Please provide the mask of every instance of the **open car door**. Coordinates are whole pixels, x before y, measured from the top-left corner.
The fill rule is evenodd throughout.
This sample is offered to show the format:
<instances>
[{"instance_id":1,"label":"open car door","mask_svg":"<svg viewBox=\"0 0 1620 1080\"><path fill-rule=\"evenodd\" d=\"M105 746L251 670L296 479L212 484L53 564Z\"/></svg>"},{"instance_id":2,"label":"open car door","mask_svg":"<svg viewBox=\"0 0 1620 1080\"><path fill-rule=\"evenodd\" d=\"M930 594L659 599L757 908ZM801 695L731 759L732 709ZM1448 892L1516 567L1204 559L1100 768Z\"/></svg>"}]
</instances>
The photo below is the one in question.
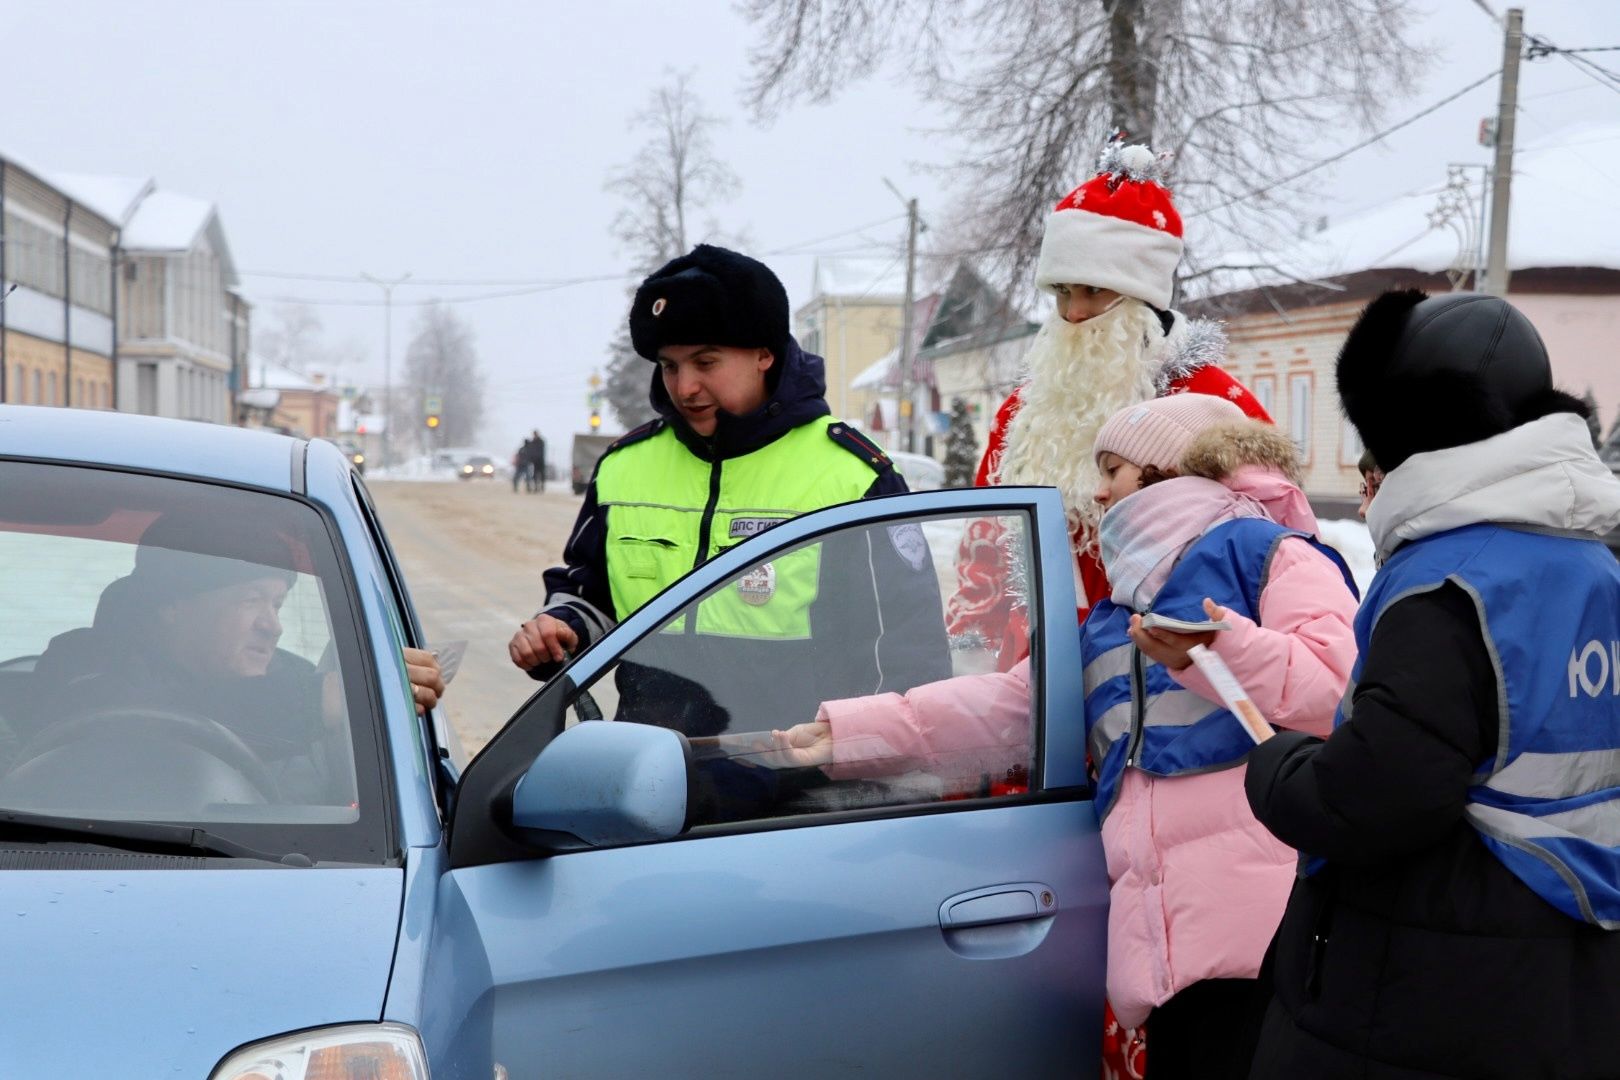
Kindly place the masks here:
<instances>
[{"instance_id":1,"label":"open car door","mask_svg":"<svg viewBox=\"0 0 1620 1080\"><path fill-rule=\"evenodd\" d=\"M521 1076L820 1076L857 1067L872 1076L1072 1075L1095 1066L1101 1034L1107 877L1085 769L1081 672L1070 545L1062 504L1052 488L991 488L927 492L832 507L779 524L703 565L637 612L545 686L468 766L455 807L442 911L451 911L432 959L446 985L459 984L463 1005L429 1018L423 1036ZM687 757L683 810L642 773L626 767L623 788L675 808L673 821L617 833L522 828L534 799L622 802L622 792L562 793L577 772L540 772L537 758L570 742L575 724L673 728ZM997 542L1033 653L1020 669L996 672L997 639L946 633L942 612L956 586L956 565L968 530ZM770 733L816 720L821 701L848 701L833 724L834 762L806 766ZM908 714L902 692L947 679L915 698Z\"/></svg>"}]
</instances>

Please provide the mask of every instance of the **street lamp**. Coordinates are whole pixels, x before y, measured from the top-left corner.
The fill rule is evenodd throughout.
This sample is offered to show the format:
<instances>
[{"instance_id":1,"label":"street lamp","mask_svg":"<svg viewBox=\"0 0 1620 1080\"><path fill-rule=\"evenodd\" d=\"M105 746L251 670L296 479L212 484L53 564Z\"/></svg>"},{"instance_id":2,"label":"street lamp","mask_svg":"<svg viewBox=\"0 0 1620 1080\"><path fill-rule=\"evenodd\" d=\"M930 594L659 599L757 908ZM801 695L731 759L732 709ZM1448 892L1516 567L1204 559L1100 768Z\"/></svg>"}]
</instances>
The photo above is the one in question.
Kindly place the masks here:
<instances>
[{"instance_id":1,"label":"street lamp","mask_svg":"<svg viewBox=\"0 0 1620 1080\"><path fill-rule=\"evenodd\" d=\"M380 279L362 271L360 277L378 286L383 290L385 305L385 333L383 406L384 426L381 435L382 463L385 468L391 464L390 445L393 418L391 404L391 301L393 289L407 281L411 276L410 271L394 280Z\"/></svg>"}]
</instances>

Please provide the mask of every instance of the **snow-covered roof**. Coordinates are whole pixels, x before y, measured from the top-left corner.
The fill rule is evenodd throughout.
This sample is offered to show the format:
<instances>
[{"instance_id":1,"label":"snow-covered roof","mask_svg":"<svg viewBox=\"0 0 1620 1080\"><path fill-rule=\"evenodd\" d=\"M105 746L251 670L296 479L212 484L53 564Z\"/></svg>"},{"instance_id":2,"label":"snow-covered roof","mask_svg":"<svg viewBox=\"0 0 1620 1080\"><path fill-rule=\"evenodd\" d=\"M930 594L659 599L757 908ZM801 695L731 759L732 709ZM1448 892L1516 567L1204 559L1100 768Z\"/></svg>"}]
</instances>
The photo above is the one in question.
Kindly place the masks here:
<instances>
[{"instance_id":1,"label":"snow-covered roof","mask_svg":"<svg viewBox=\"0 0 1620 1080\"><path fill-rule=\"evenodd\" d=\"M155 190L145 197L125 226L122 237L122 245L126 250L147 251L184 251L192 246L213 215L213 205L205 200L164 190Z\"/></svg>"},{"instance_id":2,"label":"snow-covered roof","mask_svg":"<svg viewBox=\"0 0 1620 1080\"><path fill-rule=\"evenodd\" d=\"M813 298L825 296L852 299L901 301L905 294L905 263L901 257L819 257L815 260L811 294Z\"/></svg>"},{"instance_id":3,"label":"snow-covered roof","mask_svg":"<svg viewBox=\"0 0 1620 1080\"><path fill-rule=\"evenodd\" d=\"M334 387L328 382L321 381L319 377L297 371L264 357L255 355L250 359L250 384L256 388L269 388L278 390L333 391Z\"/></svg>"},{"instance_id":4,"label":"snow-covered roof","mask_svg":"<svg viewBox=\"0 0 1620 1080\"><path fill-rule=\"evenodd\" d=\"M66 195L118 226L124 225L144 197L154 189L154 181L149 177L109 176L67 172L52 172L47 179Z\"/></svg>"},{"instance_id":5,"label":"snow-covered roof","mask_svg":"<svg viewBox=\"0 0 1620 1080\"><path fill-rule=\"evenodd\" d=\"M1592 267L1620 269L1620 201L1615 198L1615 178L1620 178L1620 124L1603 124L1567 129L1515 152L1509 222L1508 269ZM1409 269L1429 273L1444 272L1458 261L1459 238L1450 225L1430 221L1444 187L1442 176L1426 187L1330 224L1325 229L1281 249L1259 254L1231 254L1212 261L1218 264L1271 264L1279 269L1214 273L1198 293L1206 296L1286 283L1294 279L1321 280L1373 269ZM1475 184L1473 213L1477 230L1479 192Z\"/></svg>"}]
</instances>

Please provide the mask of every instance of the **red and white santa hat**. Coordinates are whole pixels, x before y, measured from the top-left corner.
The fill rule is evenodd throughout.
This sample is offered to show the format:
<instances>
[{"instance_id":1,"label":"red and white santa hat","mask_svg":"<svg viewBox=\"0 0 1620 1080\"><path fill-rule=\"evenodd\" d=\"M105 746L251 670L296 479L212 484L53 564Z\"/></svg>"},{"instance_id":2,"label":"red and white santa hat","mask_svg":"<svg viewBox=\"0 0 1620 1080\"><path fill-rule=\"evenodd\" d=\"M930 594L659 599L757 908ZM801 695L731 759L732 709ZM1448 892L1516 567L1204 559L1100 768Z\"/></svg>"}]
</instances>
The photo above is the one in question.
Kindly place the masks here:
<instances>
[{"instance_id":1,"label":"red and white santa hat","mask_svg":"<svg viewBox=\"0 0 1620 1080\"><path fill-rule=\"evenodd\" d=\"M1111 142L1099 160L1100 173L1067 195L1047 218L1036 274L1037 285L1049 289L1061 285L1086 285L1107 288L1162 309L1170 306L1174 274L1183 250L1182 222L1161 179L1161 161L1147 146Z\"/></svg>"}]
</instances>

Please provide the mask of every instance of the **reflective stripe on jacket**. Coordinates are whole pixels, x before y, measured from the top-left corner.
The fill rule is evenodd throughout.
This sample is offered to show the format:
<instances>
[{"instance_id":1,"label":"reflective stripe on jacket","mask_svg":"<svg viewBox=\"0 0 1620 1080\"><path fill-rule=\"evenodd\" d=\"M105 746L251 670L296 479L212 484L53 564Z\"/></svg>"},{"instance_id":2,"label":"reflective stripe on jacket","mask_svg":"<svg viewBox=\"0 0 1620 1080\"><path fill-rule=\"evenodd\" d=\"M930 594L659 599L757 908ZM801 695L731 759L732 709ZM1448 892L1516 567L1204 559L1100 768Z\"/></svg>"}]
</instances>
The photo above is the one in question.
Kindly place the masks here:
<instances>
[{"instance_id":1,"label":"reflective stripe on jacket","mask_svg":"<svg viewBox=\"0 0 1620 1080\"><path fill-rule=\"evenodd\" d=\"M1106 599L1095 605L1081 633L1088 746L1098 777L1096 807L1101 818L1113 808L1125 768L1132 767L1154 776L1178 776L1229 768L1242 762L1254 744L1231 712L1180 686L1162 666L1145 658L1128 639L1131 611ZM1332 560L1353 590L1352 576L1339 555L1312 538L1259 517L1229 521L1209 531L1189 547L1150 606L1155 612L1196 622L1205 618L1201 603L1207 596L1247 619L1258 620L1260 603L1276 548L1287 537L1303 538Z\"/></svg>"},{"instance_id":2,"label":"reflective stripe on jacket","mask_svg":"<svg viewBox=\"0 0 1620 1080\"><path fill-rule=\"evenodd\" d=\"M607 574L616 618L623 619L691 569L729 547L781 521L815 509L861 499L872 485L873 467L830 441L827 430L841 422L823 416L795 428L752 453L706 462L687 449L670 428L604 456L595 479L596 497L607 523L606 550ZM812 544L775 557L755 574L745 575L698 606L697 633L748 638L803 639L810 637L810 610L819 589L821 544ZM684 620L677 620L665 630L684 631Z\"/></svg>"},{"instance_id":3,"label":"reflective stripe on jacket","mask_svg":"<svg viewBox=\"0 0 1620 1080\"><path fill-rule=\"evenodd\" d=\"M1620 565L1601 542L1480 523L1409 542L1389 557L1374 583L1355 624L1359 652L1364 657L1380 615L1400 599L1453 582L1473 598L1486 644L1499 674L1499 739L1495 758L1481 763L1470 791L1466 816L1493 854L1524 883L1563 914L1610 929L1620 929ZM1362 669L1359 659L1336 724L1350 718L1353 689Z\"/></svg>"}]
</instances>

